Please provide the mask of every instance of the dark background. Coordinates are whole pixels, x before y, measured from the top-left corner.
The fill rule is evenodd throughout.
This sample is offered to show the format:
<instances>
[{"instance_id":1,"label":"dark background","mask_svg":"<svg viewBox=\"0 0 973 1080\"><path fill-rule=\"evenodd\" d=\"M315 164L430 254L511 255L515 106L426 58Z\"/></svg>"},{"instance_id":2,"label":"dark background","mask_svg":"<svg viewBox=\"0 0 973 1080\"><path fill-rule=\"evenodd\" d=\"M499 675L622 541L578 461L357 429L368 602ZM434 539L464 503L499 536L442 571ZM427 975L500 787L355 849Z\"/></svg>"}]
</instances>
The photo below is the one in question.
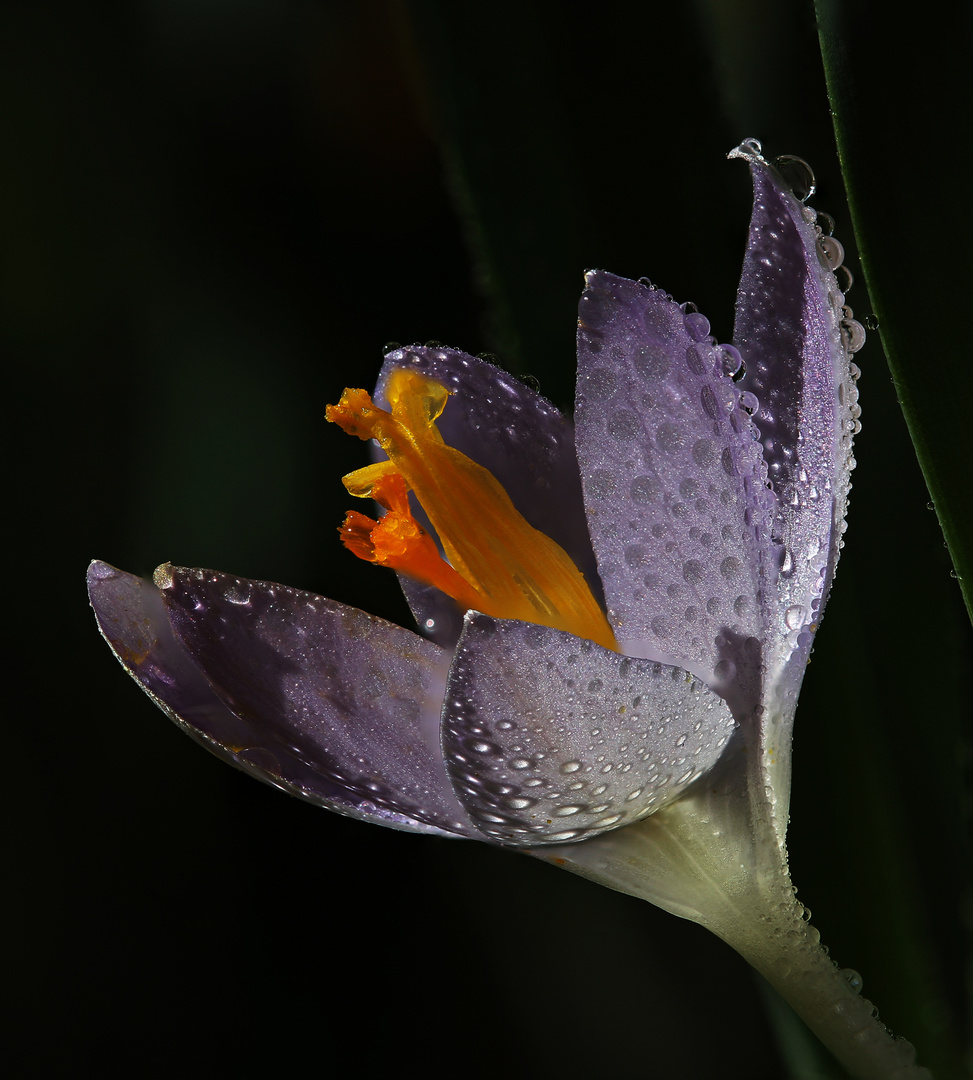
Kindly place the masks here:
<instances>
[{"instance_id":1,"label":"dark background","mask_svg":"<svg viewBox=\"0 0 973 1080\"><path fill-rule=\"evenodd\" d=\"M694 300L726 341L749 214L748 171L724 155L747 135L811 161L819 180L815 206L830 213L855 265L811 6L762 3L584 7L554 2L486 5L294 0L144 0L138 3L12 3L4 16L4 320L11 483L15 644L8 651L11 886L19 912L8 924L26 1075L67 1075L83 1064L99 1076L387 1074L417 1063L420 1073L777 1078L786 1074L755 978L726 947L697 927L533 861L478 845L397 834L314 810L235 773L180 736L123 675L95 632L81 581L92 556L145 575L165 559L304 587L410 624L393 579L343 553L334 533L349 502L338 477L364 462L362 447L322 419L345 385L371 387L386 343L437 340L477 353L487 350L570 409L576 304L585 267L650 278L680 300ZM966 870L958 794L964 749L952 726L969 676L969 628L884 364L877 333L861 355L863 418L846 553L798 714L791 840L793 874L836 960L859 969L885 1020L949 1073L963 1021L961 909ZM893 95L907 56L914 76L942 61L863 4L850 4L849 29L864 80ZM891 224L921 256L923 209L911 204ZM928 36L952 34L952 9L933 9ZM848 296L860 318L871 310L861 283ZM890 159L889 182L912 167L906 154ZM924 282L952 269L938 261Z\"/></svg>"}]
</instances>

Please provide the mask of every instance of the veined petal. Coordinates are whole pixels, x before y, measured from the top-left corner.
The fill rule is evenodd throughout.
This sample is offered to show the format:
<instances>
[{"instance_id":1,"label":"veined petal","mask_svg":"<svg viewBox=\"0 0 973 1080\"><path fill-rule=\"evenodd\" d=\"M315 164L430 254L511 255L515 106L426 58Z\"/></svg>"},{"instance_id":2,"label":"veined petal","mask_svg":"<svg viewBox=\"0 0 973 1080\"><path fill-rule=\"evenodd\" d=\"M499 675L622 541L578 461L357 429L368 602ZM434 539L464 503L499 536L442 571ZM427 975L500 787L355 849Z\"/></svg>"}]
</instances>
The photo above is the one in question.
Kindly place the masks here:
<instances>
[{"instance_id":1,"label":"veined petal","mask_svg":"<svg viewBox=\"0 0 973 1080\"><path fill-rule=\"evenodd\" d=\"M411 367L445 385L451 392L449 403L436 423L445 442L491 472L529 524L552 538L568 555L584 576L595 597L601 600L601 587L588 533L574 443L574 426L558 409L539 394L489 362L454 349L415 346L388 353L376 388L375 403L388 407L383 390L392 370ZM420 627L442 645L453 646L463 625L453 602L436 590L399 577ZM428 518L413 499L413 515L428 529Z\"/></svg>"},{"instance_id":2,"label":"veined petal","mask_svg":"<svg viewBox=\"0 0 973 1080\"><path fill-rule=\"evenodd\" d=\"M729 155L749 162L754 186L754 208L737 302L734 341L747 363L741 387L755 395L760 405L753 418L760 435L776 499L772 533L783 549L771 637L778 645L767 661L772 667L792 659L799 680L830 585L841 542L852 468L852 436L858 426L857 369L851 362L851 351L863 344L863 328L853 321L834 273L841 261L842 247L815 224L815 212L794 197L779 174L760 156L758 144L747 141Z\"/></svg>"},{"instance_id":3,"label":"veined petal","mask_svg":"<svg viewBox=\"0 0 973 1080\"><path fill-rule=\"evenodd\" d=\"M99 562L89 570L89 591L102 631L119 660L171 719L215 754L275 786L344 814L411 831L464 836L474 835L445 778L438 746L438 711L445 679L445 659L439 648L400 628L309 593L211 572L169 569L162 577L163 591Z\"/></svg>"},{"instance_id":4,"label":"veined petal","mask_svg":"<svg viewBox=\"0 0 973 1080\"><path fill-rule=\"evenodd\" d=\"M718 760L736 726L725 703L688 672L646 660L633 660L564 632L470 612L452 664L443 714L443 750L449 775L472 819L487 836L506 844L532 846L582 840L636 821L671 803Z\"/></svg>"},{"instance_id":5,"label":"veined petal","mask_svg":"<svg viewBox=\"0 0 973 1080\"><path fill-rule=\"evenodd\" d=\"M623 652L686 667L722 693L749 683L743 699L731 702L738 716L755 707L768 568L775 576L776 560L770 538L767 474L750 416L732 377L740 362L734 349L714 344L706 318L677 304L662 291L599 271L588 273L579 311L576 435L590 529L612 624Z\"/></svg>"},{"instance_id":6,"label":"veined petal","mask_svg":"<svg viewBox=\"0 0 973 1080\"><path fill-rule=\"evenodd\" d=\"M408 831L453 836L451 832L380 805L331 780L316 763L304 761L273 729L239 716L226 706L174 637L158 588L146 581L96 560L88 569L88 592L101 632L120 663L161 710L185 733L217 756L254 777L309 802L349 816Z\"/></svg>"}]
</instances>

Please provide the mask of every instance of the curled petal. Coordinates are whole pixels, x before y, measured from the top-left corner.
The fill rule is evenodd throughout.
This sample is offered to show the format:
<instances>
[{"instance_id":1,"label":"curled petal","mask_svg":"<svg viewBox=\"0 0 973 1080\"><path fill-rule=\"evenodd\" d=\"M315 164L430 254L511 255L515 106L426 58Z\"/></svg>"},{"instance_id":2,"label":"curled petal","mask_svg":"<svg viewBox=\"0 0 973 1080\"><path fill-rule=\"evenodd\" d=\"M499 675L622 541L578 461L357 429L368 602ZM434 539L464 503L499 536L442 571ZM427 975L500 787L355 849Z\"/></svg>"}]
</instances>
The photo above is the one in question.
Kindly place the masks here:
<instances>
[{"instance_id":1,"label":"curled petal","mask_svg":"<svg viewBox=\"0 0 973 1080\"><path fill-rule=\"evenodd\" d=\"M122 664L171 719L210 751L258 778L310 801L347 815L406 830L445 835L474 835L444 776L438 746L438 707L445 676L443 656L436 646L380 620L304 592L205 571L170 571L162 577L165 591L97 561L88 569L89 595L103 634ZM174 637L162 599L179 631Z\"/></svg>"},{"instance_id":2,"label":"curled petal","mask_svg":"<svg viewBox=\"0 0 973 1080\"><path fill-rule=\"evenodd\" d=\"M630 824L668 805L717 761L736 726L725 703L688 672L646 660L630 659L559 630L470 613L452 664L443 715L443 749L449 775L472 819L486 835L507 845L532 846L580 840Z\"/></svg>"},{"instance_id":3,"label":"curled petal","mask_svg":"<svg viewBox=\"0 0 973 1080\"><path fill-rule=\"evenodd\" d=\"M815 224L815 212L797 199L751 141L730 153L749 162L754 186L754 207L737 303L734 341L746 360L746 374L740 386L758 399L755 418L775 495L773 532L783 551L771 634L780 644L777 656L768 657L768 663L792 661L801 670L810 650L812 633L820 619L840 547L852 467L852 436L858 425L856 369L851 362L851 349L860 347L863 331L852 319L834 272L841 265L841 246Z\"/></svg>"},{"instance_id":4,"label":"curled petal","mask_svg":"<svg viewBox=\"0 0 973 1080\"><path fill-rule=\"evenodd\" d=\"M704 316L677 304L662 291L599 271L588 273L579 311L578 354L577 442L590 528L613 628L624 652L685 666L718 689L740 684L740 663L760 663L743 645L762 639L766 577L776 558L770 538L769 515L773 498L753 424L731 375L740 367L736 350L715 344ZM749 700L738 705L744 713L755 703Z\"/></svg>"}]
</instances>

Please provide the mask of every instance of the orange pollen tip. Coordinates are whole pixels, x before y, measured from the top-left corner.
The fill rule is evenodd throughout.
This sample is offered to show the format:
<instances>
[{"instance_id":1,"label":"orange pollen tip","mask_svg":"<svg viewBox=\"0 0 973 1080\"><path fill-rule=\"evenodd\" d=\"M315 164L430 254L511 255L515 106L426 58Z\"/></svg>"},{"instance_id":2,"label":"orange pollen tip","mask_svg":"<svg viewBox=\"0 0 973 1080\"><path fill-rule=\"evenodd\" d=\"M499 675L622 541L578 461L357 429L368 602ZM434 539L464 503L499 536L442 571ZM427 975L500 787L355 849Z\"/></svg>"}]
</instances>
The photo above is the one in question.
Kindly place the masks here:
<instances>
[{"instance_id":1,"label":"orange pollen tip","mask_svg":"<svg viewBox=\"0 0 973 1080\"><path fill-rule=\"evenodd\" d=\"M337 404L326 406L326 420L337 423L345 433L366 440L373 437L374 427L380 415L389 415L374 405L369 394L365 390L346 388Z\"/></svg>"},{"instance_id":2,"label":"orange pollen tip","mask_svg":"<svg viewBox=\"0 0 973 1080\"><path fill-rule=\"evenodd\" d=\"M348 511L342 525L338 530L345 547L359 558L371 562L376 562L375 546L372 540L372 532L378 523L373 519L356 511Z\"/></svg>"}]
</instances>

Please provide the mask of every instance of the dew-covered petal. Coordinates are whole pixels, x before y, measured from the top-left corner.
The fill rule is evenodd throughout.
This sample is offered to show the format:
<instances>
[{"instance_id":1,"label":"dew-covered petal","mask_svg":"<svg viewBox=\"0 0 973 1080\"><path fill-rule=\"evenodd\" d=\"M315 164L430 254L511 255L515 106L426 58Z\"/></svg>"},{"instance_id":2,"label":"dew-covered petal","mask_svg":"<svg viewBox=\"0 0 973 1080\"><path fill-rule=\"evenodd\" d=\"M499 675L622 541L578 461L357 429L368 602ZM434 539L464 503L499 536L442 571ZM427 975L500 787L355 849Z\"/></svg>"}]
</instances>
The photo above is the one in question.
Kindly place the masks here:
<instances>
[{"instance_id":1,"label":"dew-covered petal","mask_svg":"<svg viewBox=\"0 0 973 1080\"><path fill-rule=\"evenodd\" d=\"M756 144L749 140L730 154L749 162L754 184L754 207L737 304L734 341L745 359L746 373L740 387L756 396L760 406L754 416L777 497L772 530L783 549L777 604L771 631L779 646L768 664L793 659L802 668L810 648L813 627L819 622L841 543L852 467L852 436L858 426L856 374L850 350L860 347L864 332L852 318L835 275L841 260L841 248L815 221L816 213L793 196L780 175L763 160Z\"/></svg>"},{"instance_id":2,"label":"dew-covered petal","mask_svg":"<svg viewBox=\"0 0 973 1080\"><path fill-rule=\"evenodd\" d=\"M744 643L761 638L763 590L767 564L775 559L769 542L766 469L746 405L732 378L740 359L732 348L715 344L704 317L655 288L598 271L589 273L579 308L576 436L590 530L612 624L623 651L688 667L715 687L734 682Z\"/></svg>"},{"instance_id":3,"label":"dew-covered petal","mask_svg":"<svg viewBox=\"0 0 973 1080\"><path fill-rule=\"evenodd\" d=\"M161 710L189 736L216 755L258 779L305 800L349 816L409 831L447 835L455 834L411 817L336 783L315 761L306 761L288 745L275 728L235 714L222 701L174 637L159 590L153 584L96 560L88 569L88 592L101 632L123 666Z\"/></svg>"},{"instance_id":4,"label":"dew-covered petal","mask_svg":"<svg viewBox=\"0 0 973 1080\"><path fill-rule=\"evenodd\" d=\"M445 776L439 745L438 724L447 656L438 647L401 628L313 594L270 583L241 579L207 570L189 570L165 566L155 574L175 636L226 705L259 732L364 804L452 833L472 834Z\"/></svg>"},{"instance_id":5,"label":"dew-covered petal","mask_svg":"<svg viewBox=\"0 0 973 1080\"><path fill-rule=\"evenodd\" d=\"M489 470L506 490L517 509L530 524L560 544L584 575L595 596L601 598L600 584L588 534L574 444L574 425L541 395L491 363L451 348L417 346L395 350L387 355L376 390L375 402L385 405L383 388L391 370L409 366L444 384L452 395L436 424L445 442ZM421 629L445 647L454 645L462 624L453 602L437 591L409 583L403 587ZM428 526L425 516L418 511L416 517Z\"/></svg>"},{"instance_id":6,"label":"dew-covered petal","mask_svg":"<svg viewBox=\"0 0 973 1080\"><path fill-rule=\"evenodd\" d=\"M647 660L631 659L561 631L470 612L451 667L443 716L443 749L449 774L472 819L487 836L506 844L530 846L575 841L627 825L669 804L717 761L736 726L725 703L688 672Z\"/></svg>"}]
</instances>

